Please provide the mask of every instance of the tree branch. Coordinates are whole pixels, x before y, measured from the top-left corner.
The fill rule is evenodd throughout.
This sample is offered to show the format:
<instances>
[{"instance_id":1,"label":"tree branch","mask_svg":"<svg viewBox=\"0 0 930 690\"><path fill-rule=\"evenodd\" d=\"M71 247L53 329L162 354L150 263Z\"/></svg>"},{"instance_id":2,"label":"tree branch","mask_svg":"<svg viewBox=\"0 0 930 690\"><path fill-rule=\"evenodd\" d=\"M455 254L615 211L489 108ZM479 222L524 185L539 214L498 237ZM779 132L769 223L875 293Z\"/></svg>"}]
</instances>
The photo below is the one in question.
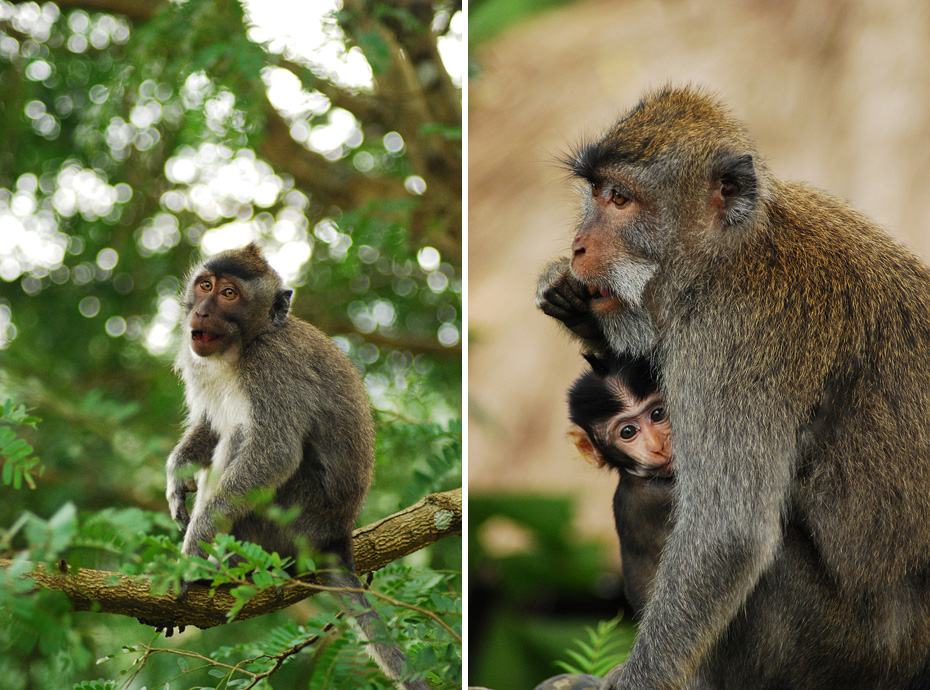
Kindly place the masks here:
<instances>
[{"instance_id":1,"label":"tree branch","mask_svg":"<svg viewBox=\"0 0 930 690\"><path fill-rule=\"evenodd\" d=\"M193 625L203 629L227 623L227 614L234 602L228 586L218 587L214 596L209 596L210 587L193 584L184 602L178 603L173 592L153 597L150 582L144 578L131 578L114 572L86 569L53 573L41 563L32 572L24 576L34 581L37 587L64 592L76 611L92 610L134 617L154 626L178 626ZM355 530L353 537L356 562L359 574L375 570L453 534L461 534L462 518L462 497L460 489L429 495L414 505L370 525ZM261 592L248 602L236 616L238 620L259 616L279 610L313 595L315 591L305 585L314 581L309 576L295 583ZM0 558L0 568L8 568L13 561Z\"/></svg>"},{"instance_id":2,"label":"tree branch","mask_svg":"<svg viewBox=\"0 0 930 690\"><path fill-rule=\"evenodd\" d=\"M168 5L167 0L56 0L56 4L64 11L76 9L82 9L89 12L99 12L111 14L121 14L134 21L140 22L150 20L159 10ZM14 4L24 3L30 0L9 0Z\"/></svg>"}]
</instances>

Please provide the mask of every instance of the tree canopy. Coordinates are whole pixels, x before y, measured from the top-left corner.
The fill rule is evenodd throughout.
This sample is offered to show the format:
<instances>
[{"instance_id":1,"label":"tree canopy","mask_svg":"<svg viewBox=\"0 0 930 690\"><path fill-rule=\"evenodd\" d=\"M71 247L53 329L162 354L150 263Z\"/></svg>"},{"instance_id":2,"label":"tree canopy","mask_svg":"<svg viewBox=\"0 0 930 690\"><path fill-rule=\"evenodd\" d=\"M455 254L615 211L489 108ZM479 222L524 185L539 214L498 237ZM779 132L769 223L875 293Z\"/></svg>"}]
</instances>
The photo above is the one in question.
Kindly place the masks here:
<instances>
[{"instance_id":1,"label":"tree canopy","mask_svg":"<svg viewBox=\"0 0 930 690\"><path fill-rule=\"evenodd\" d=\"M461 84L464 57L461 3L424 0L301 2L294 0L66 0L44 3L0 1L0 460L2 467L0 594L0 674L7 688L238 687L389 687L325 596L256 618L156 641L154 629L91 602L83 607L37 575L102 572L105 584L148 582L156 599L199 566L178 559L178 532L168 519L164 496L164 461L180 434L184 392L171 370L181 316L179 289L190 264L200 257L256 241L294 292L293 312L327 332L361 369L372 399L378 431L376 478L359 524L374 523L435 493L437 535L404 547L410 555L374 574L373 599L417 672L435 688L460 685L461 539L434 540L461 530L453 490L461 484L462 225ZM217 553L240 553L247 566L215 574L214 584L229 596L232 615L269 591L293 588L277 557L233 541L218 540Z\"/></svg>"}]
</instances>

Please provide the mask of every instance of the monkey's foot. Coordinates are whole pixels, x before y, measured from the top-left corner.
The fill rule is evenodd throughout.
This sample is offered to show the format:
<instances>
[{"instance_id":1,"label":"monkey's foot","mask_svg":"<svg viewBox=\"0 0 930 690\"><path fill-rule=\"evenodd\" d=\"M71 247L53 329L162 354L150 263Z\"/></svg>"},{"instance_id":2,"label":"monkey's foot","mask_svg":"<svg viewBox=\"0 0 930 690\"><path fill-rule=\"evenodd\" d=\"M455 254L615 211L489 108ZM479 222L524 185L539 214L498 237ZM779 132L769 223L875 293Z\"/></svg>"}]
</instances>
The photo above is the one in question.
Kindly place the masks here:
<instances>
[{"instance_id":1,"label":"monkey's foot","mask_svg":"<svg viewBox=\"0 0 930 690\"><path fill-rule=\"evenodd\" d=\"M538 685L533 690L598 690L601 686L603 679L595 676L584 674L560 674L560 675L550 678Z\"/></svg>"}]
</instances>

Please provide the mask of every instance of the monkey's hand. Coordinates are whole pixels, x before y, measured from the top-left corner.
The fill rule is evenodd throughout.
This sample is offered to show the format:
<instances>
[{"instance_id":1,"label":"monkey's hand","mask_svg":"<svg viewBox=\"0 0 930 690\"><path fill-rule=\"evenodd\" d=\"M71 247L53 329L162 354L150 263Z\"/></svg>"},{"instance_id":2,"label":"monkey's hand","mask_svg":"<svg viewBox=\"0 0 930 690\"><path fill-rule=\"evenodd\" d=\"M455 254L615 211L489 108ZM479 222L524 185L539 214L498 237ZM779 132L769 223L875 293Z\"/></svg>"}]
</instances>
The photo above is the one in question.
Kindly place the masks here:
<instances>
[{"instance_id":1,"label":"monkey's hand","mask_svg":"<svg viewBox=\"0 0 930 690\"><path fill-rule=\"evenodd\" d=\"M566 257L550 263L543 271L538 280L536 299L536 306L544 313L558 320L575 335L586 341L603 342L603 333L590 307L591 296L585 285L570 273L570 260Z\"/></svg>"},{"instance_id":2,"label":"monkey's hand","mask_svg":"<svg viewBox=\"0 0 930 690\"><path fill-rule=\"evenodd\" d=\"M182 532L186 532L188 526L190 522L190 517L186 503L186 498L187 494L196 490L196 482L190 479L184 479L169 476L167 484L166 496L169 504L169 509L171 517L179 526Z\"/></svg>"}]
</instances>

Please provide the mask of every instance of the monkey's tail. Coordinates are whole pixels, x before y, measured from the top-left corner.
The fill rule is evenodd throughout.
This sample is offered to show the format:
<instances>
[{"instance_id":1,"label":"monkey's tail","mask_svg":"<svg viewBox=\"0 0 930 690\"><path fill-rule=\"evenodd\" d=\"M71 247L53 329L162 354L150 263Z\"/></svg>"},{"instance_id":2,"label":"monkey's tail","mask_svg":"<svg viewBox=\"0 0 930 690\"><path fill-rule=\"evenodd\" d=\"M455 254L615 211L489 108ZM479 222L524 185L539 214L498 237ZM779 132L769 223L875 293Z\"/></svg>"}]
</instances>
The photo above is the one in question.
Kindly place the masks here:
<instances>
[{"instance_id":1,"label":"monkey's tail","mask_svg":"<svg viewBox=\"0 0 930 690\"><path fill-rule=\"evenodd\" d=\"M404 679L403 668L406 660L403 651L392 641L392 637L383 619L372 607L366 595L359 591L338 591L333 593L367 642L366 651L386 675L402 690L430 690L429 686L422 680L414 678ZM325 576L326 584L332 587L349 588L357 590L363 588L361 581L354 573L347 571L330 571Z\"/></svg>"}]
</instances>

